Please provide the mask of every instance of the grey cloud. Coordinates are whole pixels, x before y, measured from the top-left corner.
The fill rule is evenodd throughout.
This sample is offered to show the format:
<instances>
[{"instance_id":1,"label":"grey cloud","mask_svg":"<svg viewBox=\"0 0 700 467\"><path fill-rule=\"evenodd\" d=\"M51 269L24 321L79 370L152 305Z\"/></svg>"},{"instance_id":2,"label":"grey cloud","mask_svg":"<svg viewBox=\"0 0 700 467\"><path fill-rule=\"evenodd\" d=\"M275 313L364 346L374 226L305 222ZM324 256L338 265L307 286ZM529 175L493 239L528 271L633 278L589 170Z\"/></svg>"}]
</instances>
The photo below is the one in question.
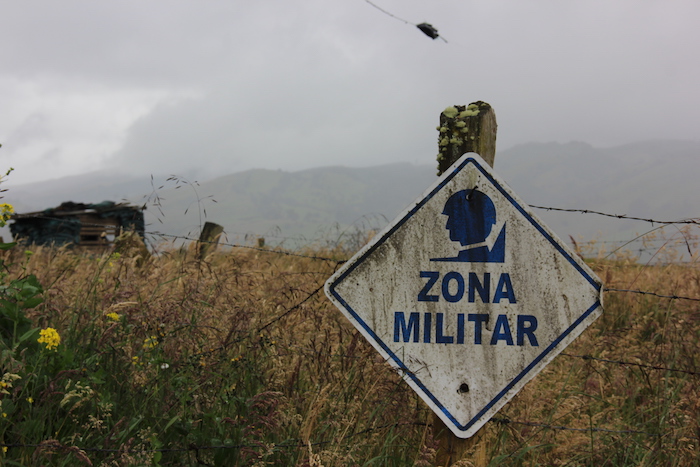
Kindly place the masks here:
<instances>
[{"instance_id":1,"label":"grey cloud","mask_svg":"<svg viewBox=\"0 0 700 467\"><path fill-rule=\"evenodd\" d=\"M700 3L680 0L673 5L629 0L576 2L496 0L485 2L383 0L379 5L410 22L430 21L450 43L431 40L413 27L379 12L362 0L327 2L321 0L246 2L239 1L95 2L71 0L42 3L42 9L23 1L5 5L0 23L0 74L60 93L62 89L144 90L144 94L165 96L126 129L114 127L113 140L123 138L123 146L108 157L109 163L136 171L198 171L216 173L255 167L295 169L323 165L367 165L397 161L425 162L434 158L438 114L445 106L484 100L494 105L499 123L499 149L529 141L582 141L601 146L658 138L696 139L695 113L700 101L696 84L700 79L700 63L693 59L700 32L693 21L700 13ZM22 123L32 112L0 119L9 123L0 138L53 138L63 154L71 154L71 143ZM52 128L57 115L47 113L44 128ZM184 90L198 97L182 98Z\"/></svg>"}]
</instances>

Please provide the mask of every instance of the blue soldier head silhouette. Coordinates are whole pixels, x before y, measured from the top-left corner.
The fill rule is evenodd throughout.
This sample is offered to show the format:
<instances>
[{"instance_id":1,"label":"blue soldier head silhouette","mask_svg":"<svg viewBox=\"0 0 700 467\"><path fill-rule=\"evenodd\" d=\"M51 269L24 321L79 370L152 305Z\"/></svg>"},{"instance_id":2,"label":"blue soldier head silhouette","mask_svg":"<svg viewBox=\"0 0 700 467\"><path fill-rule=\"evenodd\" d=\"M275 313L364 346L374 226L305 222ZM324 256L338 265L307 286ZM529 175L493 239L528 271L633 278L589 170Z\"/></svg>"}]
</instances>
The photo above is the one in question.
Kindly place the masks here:
<instances>
[{"instance_id":1,"label":"blue soldier head silhouette","mask_svg":"<svg viewBox=\"0 0 700 467\"><path fill-rule=\"evenodd\" d=\"M459 252L457 256L445 258L432 258L431 261L469 262L478 262L501 263L505 261L505 242L506 238L505 225L494 236L494 242L486 242L496 224L496 209L492 200L484 193L473 188L459 191L450 196L446 202L442 214L449 216L445 228L449 230L449 237L452 241L459 242L465 249Z\"/></svg>"},{"instance_id":2,"label":"blue soldier head silhouette","mask_svg":"<svg viewBox=\"0 0 700 467\"><path fill-rule=\"evenodd\" d=\"M453 194L445 204L443 212L448 218L446 227L450 232L450 240L458 241L464 246L482 242L486 240L496 222L496 211L493 203L487 195L475 189L460 190Z\"/></svg>"}]
</instances>

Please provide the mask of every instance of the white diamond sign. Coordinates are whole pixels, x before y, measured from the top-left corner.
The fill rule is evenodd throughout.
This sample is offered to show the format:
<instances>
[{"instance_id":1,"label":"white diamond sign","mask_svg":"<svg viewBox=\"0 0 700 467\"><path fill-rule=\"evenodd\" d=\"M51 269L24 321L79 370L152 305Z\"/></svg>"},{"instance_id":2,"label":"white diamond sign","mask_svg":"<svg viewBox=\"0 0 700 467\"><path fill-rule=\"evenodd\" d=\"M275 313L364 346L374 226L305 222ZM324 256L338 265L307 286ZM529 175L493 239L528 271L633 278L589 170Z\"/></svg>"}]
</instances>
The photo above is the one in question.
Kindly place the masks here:
<instances>
[{"instance_id":1,"label":"white diamond sign","mask_svg":"<svg viewBox=\"0 0 700 467\"><path fill-rule=\"evenodd\" d=\"M469 438L528 382L602 313L602 284L590 268L547 228L477 154L466 154L416 201L392 222L327 281L324 291L332 301L458 437Z\"/></svg>"}]
</instances>

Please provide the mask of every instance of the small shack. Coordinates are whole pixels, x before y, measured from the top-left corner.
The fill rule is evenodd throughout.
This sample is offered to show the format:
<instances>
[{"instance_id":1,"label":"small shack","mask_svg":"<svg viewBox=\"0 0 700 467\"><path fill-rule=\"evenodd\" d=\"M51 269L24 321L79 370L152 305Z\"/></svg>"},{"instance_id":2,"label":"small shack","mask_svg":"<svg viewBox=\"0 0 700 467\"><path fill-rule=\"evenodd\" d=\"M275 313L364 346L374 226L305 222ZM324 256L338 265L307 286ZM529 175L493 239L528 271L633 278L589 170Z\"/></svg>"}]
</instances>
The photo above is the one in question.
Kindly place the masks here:
<instances>
[{"instance_id":1,"label":"small shack","mask_svg":"<svg viewBox=\"0 0 700 467\"><path fill-rule=\"evenodd\" d=\"M110 201L104 201L97 204L90 204L66 202L57 207L47 209L43 211L13 215L11 219L10 230L15 241L24 241L30 244L59 246L69 244L90 249L103 249L112 245L116 237L123 231L131 230L137 232L142 239L145 234L145 228L143 208L123 203L118 204Z\"/></svg>"}]
</instances>

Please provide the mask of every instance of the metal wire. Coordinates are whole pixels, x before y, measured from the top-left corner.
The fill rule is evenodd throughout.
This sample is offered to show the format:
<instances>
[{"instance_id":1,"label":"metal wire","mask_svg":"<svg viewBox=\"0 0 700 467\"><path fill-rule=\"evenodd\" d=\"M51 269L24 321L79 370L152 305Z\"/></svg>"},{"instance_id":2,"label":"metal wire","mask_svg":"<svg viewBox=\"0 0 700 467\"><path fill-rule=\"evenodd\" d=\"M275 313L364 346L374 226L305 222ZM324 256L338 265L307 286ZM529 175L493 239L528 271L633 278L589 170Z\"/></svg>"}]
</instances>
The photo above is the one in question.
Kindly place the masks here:
<instances>
[{"instance_id":1,"label":"metal wire","mask_svg":"<svg viewBox=\"0 0 700 467\"><path fill-rule=\"evenodd\" d=\"M648 218L633 217L633 216L606 213L587 209L571 209L530 205L530 207L549 211L572 212L576 212L584 214L592 214L621 219L645 221L654 224L665 224L669 225L680 224L691 224L700 225L700 219L696 218L672 221L665 221Z\"/></svg>"},{"instance_id":2,"label":"metal wire","mask_svg":"<svg viewBox=\"0 0 700 467\"><path fill-rule=\"evenodd\" d=\"M591 360L624 366L633 366L647 369L681 373L696 376L700 376L700 371L679 369L655 365L650 365L626 361L606 359L602 358L594 357L590 355L576 355L563 352L560 354L572 358L580 358L584 360Z\"/></svg>"},{"instance_id":3,"label":"metal wire","mask_svg":"<svg viewBox=\"0 0 700 467\"><path fill-rule=\"evenodd\" d=\"M602 289L607 292L612 292L633 293L638 294L655 296L657 297L678 300L699 301L700 303L700 298L675 295L668 295L660 294L655 292L638 290L628 289L624 289L610 288L606 288Z\"/></svg>"}]
</instances>

